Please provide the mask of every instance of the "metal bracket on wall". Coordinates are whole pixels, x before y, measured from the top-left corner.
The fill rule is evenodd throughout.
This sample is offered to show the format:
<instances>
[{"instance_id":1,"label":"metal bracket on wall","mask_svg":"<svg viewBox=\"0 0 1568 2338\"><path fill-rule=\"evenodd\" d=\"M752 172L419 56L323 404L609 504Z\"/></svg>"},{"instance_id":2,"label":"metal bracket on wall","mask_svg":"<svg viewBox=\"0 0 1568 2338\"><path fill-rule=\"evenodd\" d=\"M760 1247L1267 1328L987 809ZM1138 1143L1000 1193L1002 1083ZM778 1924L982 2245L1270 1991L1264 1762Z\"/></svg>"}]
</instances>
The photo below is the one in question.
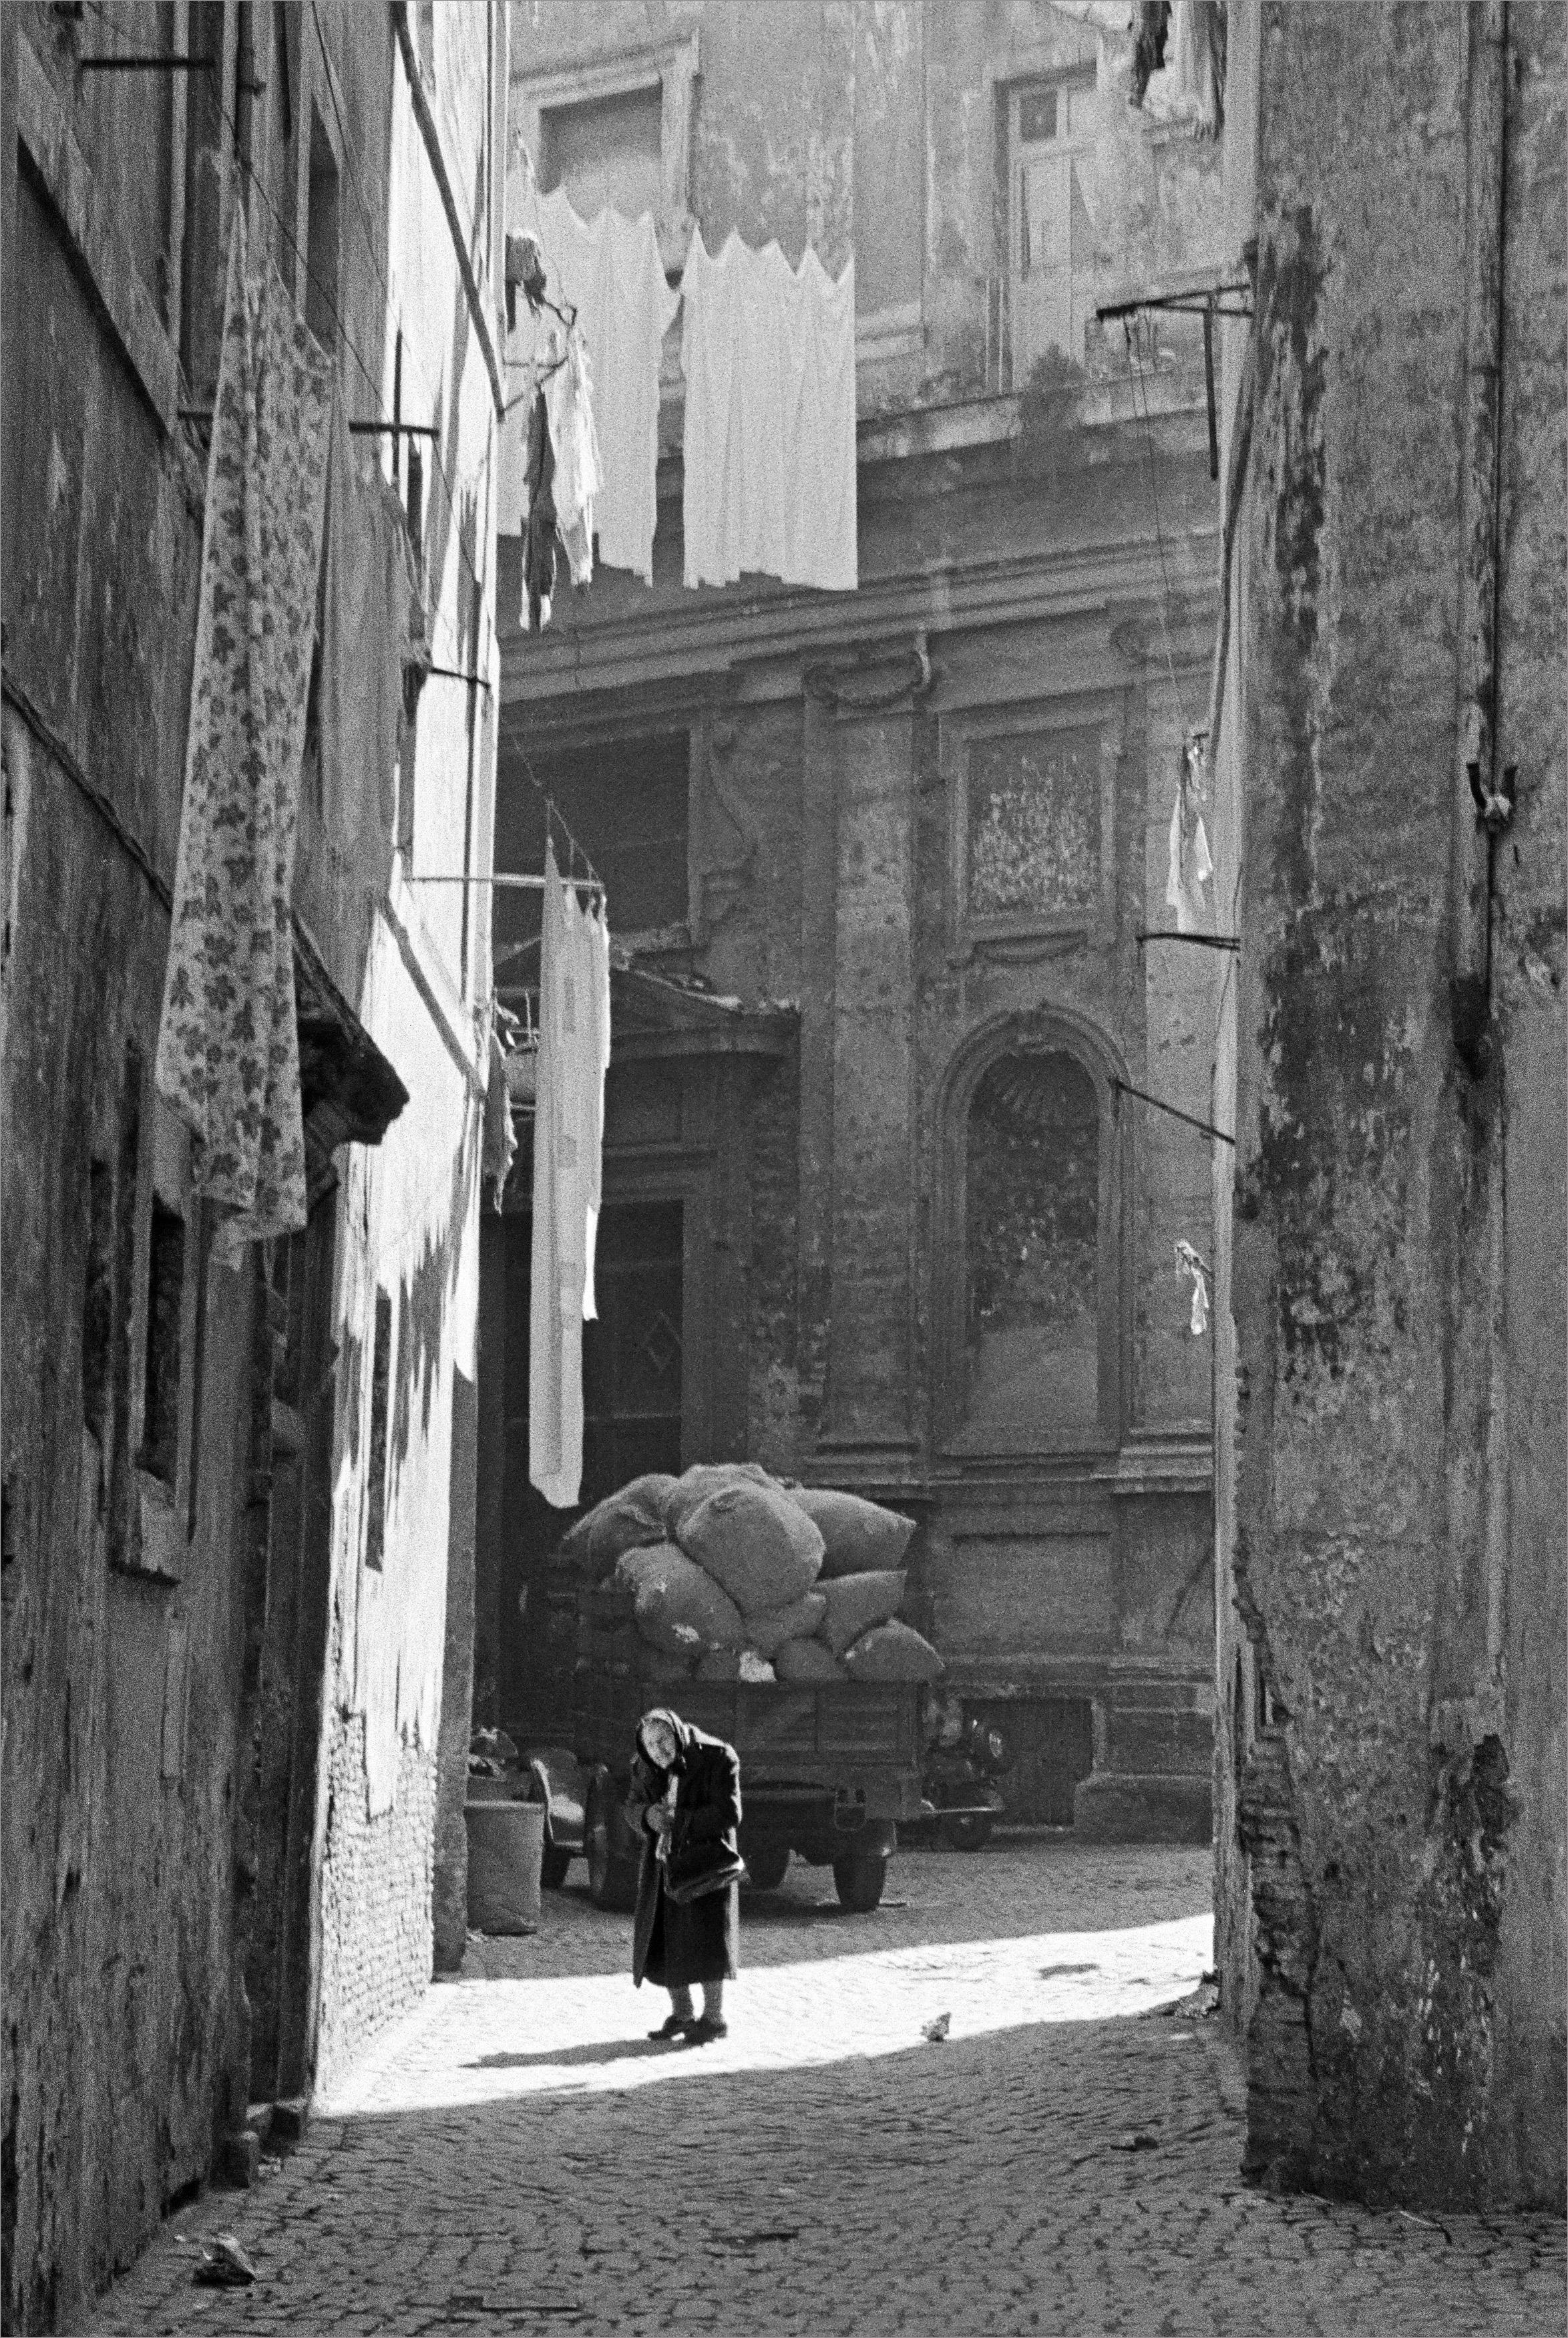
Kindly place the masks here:
<instances>
[{"instance_id":1,"label":"metal bracket on wall","mask_svg":"<svg viewBox=\"0 0 1568 2338\"><path fill-rule=\"evenodd\" d=\"M1234 1136L1211 1124L1186 1113L1162 1100L1123 1081L1112 1075L1108 1082L1112 1091L1132 1096L1216 1139L1235 1147Z\"/></svg>"},{"instance_id":2,"label":"metal bracket on wall","mask_svg":"<svg viewBox=\"0 0 1568 2338\"><path fill-rule=\"evenodd\" d=\"M1172 929L1139 929L1134 937L1141 947L1149 941L1175 942L1239 954L1240 946L1240 939L1234 937L1184 934Z\"/></svg>"}]
</instances>

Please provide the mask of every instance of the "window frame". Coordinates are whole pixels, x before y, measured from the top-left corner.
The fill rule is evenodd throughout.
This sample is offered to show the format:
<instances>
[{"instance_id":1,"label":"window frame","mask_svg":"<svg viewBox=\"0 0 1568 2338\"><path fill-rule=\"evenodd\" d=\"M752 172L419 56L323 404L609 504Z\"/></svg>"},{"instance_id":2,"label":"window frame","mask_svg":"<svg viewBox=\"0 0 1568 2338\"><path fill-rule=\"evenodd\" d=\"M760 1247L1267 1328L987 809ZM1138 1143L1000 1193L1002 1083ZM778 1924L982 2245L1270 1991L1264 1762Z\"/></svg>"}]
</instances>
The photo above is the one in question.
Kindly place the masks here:
<instances>
[{"instance_id":1,"label":"window frame","mask_svg":"<svg viewBox=\"0 0 1568 2338\"><path fill-rule=\"evenodd\" d=\"M1129 1217L1134 1182L1132 1115L1119 1111L1115 1083L1126 1076L1119 1052L1106 1036L1086 1019L1062 1008L1043 1007L1030 1013L999 1014L976 1029L956 1052L943 1083L936 1116L938 1151L931 1279L934 1365L931 1385L933 1446L943 1460L962 1465L1063 1461L1113 1453L1122 1442L1129 1413L1132 1339ZM1014 1054L1066 1054L1093 1081L1099 1125L1097 1240L1098 1402L1096 1430L1066 1441L1001 1442L972 1430L967 1421L969 1246L968 1240L968 1134L971 1110L980 1082L995 1064Z\"/></svg>"},{"instance_id":2,"label":"window frame","mask_svg":"<svg viewBox=\"0 0 1568 2338\"><path fill-rule=\"evenodd\" d=\"M700 32L696 27L682 35L634 47L601 58L536 74L513 74L513 143L521 142L535 177L544 149L544 118L552 113L658 88L662 98L660 149L662 193L654 221L662 263L670 276L681 271L693 223L691 152L695 89L701 74Z\"/></svg>"},{"instance_id":3,"label":"window frame","mask_svg":"<svg viewBox=\"0 0 1568 2338\"><path fill-rule=\"evenodd\" d=\"M1113 940L1117 780L1125 748L1126 704L1123 693L1090 692L953 711L939 717L938 768L948 802L948 948L954 962L966 962L986 945L1014 945L1083 938L1100 948ZM1099 883L1093 902L1051 909L973 911L969 895L969 847L971 768L974 746L1004 738L1048 738L1096 729L1100 735Z\"/></svg>"}]
</instances>

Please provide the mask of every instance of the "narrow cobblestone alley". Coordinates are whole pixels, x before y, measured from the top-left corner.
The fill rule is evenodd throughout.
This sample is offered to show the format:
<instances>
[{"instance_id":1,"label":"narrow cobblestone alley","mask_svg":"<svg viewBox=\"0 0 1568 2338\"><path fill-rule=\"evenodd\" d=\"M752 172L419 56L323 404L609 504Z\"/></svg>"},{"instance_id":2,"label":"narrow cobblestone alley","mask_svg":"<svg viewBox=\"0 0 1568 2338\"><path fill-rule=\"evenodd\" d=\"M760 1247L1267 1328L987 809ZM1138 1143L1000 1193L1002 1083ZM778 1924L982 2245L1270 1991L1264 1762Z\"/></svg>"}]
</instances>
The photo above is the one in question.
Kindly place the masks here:
<instances>
[{"instance_id":1,"label":"narrow cobblestone alley","mask_svg":"<svg viewBox=\"0 0 1568 2338\"><path fill-rule=\"evenodd\" d=\"M875 1914L845 1915L821 1873L794 1865L781 1891L748 1901L730 2038L700 2052L646 2042L664 1999L630 1988L625 1923L593 1910L575 1868L534 1938L470 1941L464 1974L384 2030L288 2159L269 2161L250 2194L211 2194L172 2218L140 2264L102 2301L93 2327L105 2333L535 2331L1043 2333L1547 2333L1563 2325L1563 2225L1552 2216L1419 2218L1306 2197L1269 2198L1240 2182L1241 2103L1214 2023L1173 2014L1210 1961L1210 1856L1202 1850L1088 1848L1040 1833L1011 1837L981 1855L907 1852ZM198 2236L231 2228L259 2267L253 2289L222 2294L192 2284ZM923 2025L950 2013L948 2042L927 2043Z\"/></svg>"}]
</instances>

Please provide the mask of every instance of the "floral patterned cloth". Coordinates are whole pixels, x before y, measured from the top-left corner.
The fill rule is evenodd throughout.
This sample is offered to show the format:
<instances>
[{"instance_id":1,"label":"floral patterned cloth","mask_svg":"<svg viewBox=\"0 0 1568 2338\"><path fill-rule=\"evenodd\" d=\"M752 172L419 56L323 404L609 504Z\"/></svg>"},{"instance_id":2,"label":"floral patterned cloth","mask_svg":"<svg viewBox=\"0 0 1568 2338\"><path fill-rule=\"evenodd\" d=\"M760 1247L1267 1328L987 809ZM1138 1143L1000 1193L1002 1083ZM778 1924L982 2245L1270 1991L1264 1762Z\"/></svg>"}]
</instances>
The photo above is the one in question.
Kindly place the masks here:
<instances>
[{"instance_id":1,"label":"floral patterned cloth","mask_svg":"<svg viewBox=\"0 0 1568 2338\"><path fill-rule=\"evenodd\" d=\"M315 624L334 368L297 313L269 259L249 266L244 211L236 203L208 474L195 661L172 931L156 1060L156 1085L191 1127L194 1189L224 1210L214 1250L232 1260L245 1243L304 1226L307 1213L290 909L299 786Z\"/></svg>"}]
</instances>

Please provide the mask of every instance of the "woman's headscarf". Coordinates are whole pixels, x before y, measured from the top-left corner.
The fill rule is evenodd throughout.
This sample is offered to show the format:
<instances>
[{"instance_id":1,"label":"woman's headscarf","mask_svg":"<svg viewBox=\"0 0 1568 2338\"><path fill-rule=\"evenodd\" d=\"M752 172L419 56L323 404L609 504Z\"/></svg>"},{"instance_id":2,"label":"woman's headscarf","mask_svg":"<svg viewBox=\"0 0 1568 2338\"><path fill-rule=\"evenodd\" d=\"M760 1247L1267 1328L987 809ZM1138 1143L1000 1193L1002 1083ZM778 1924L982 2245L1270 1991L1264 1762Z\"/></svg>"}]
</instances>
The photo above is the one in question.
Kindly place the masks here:
<instances>
[{"instance_id":1,"label":"woman's headscarf","mask_svg":"<svg viewBox=\"0 0 1568 2338\"><path fill-rule=\"evenodd\" d=\"M653 1708L643 1714L638 1724L635 1734L637 1747L644 1761L662 1776L668 1774L660 1764L655 1763L646 1746L644 1734L650 1724L662 1723L671 1731L676 1742L677 1751L671 1768L677 1772L683 1769L691 1748L693 1734L691 1726L671 1708Z\"/></svg>"}]
</instances>

